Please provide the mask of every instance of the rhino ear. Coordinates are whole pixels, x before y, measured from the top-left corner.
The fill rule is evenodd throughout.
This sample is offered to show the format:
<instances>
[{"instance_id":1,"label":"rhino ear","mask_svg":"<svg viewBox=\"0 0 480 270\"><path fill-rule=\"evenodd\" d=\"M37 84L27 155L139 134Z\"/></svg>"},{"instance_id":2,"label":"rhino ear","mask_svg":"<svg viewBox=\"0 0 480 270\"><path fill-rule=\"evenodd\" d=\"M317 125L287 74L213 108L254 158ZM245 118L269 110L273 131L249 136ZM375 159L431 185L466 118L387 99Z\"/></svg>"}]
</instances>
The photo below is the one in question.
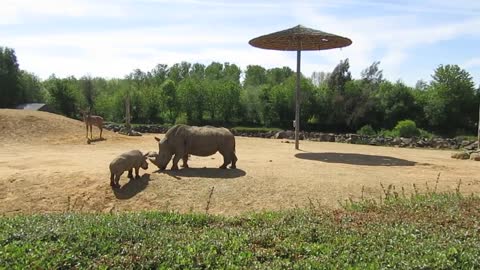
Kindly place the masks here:
<instances>
[{"instance_id":1,"label":"rhino ear","mask_svg":"<svg viewBox=\"0 0 480 270\"><path fill-rule=\"evenodd\" d=\"M154 137L156 141L160 142L160 138L156 137Z\"/></svg>"}]
</instances>

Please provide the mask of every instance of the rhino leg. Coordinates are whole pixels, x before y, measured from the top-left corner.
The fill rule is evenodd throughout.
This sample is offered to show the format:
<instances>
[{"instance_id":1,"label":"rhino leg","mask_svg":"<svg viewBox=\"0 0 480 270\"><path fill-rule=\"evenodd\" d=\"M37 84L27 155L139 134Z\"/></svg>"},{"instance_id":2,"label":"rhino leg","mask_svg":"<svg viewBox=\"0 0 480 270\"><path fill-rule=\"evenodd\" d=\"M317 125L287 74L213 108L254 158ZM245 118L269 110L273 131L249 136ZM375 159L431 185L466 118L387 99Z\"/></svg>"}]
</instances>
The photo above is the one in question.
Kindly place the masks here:
<instances>
[{"instance_id":1,"label":"rhino leg","mask_svg":"<svg viewBox=\"0 0 480 270\"><path fill-rule=\"evenodd\" d=\"M139 178L140 177L139 174L139 167L135 167L135 174L136 176L134 177Z\"/></svg>"},{"instance_id":2,"label":"rhino leg","mask_svg":"<svg viewBox=\"0 0 480 270\"><path fill-rule=\"evenodd\" d=\"M233 155L232 159L231 168L235 169L236 167L236 163L238 159L235 154L236 153L232 153L232 157Z\"/></svg>"},{"instance_id":3,"label":"rhino leg","mask_svg":"<svg viewBox=\"0 0 480 270\"><path fill-rule=\"evenodd\" d=\"M187 165L188 159L188 154L185 154L182 159L183 160L183 164L182 167L187 168L189 168L188 163Z\"/></svg>"},{"instance_id":4,"label":"rhino leg","mask_svg":"<svg viewBox=\"0 0 480 270\"><path fill-rule=\"evenodd\" d=\"M179 168L178 169L178 164L179 160L183 157L183 155L176 153L174 156L172 163L171 171L172 170L178 170Z\"/></svg>"},{"instance_id":5,"label":"rhino leg","mask_svg":"<svg viewBox=\"0 0 480 270\"><path fill-rule=\"evenodd\" d=\"M117 188L120 187L119 182L119 181L121 174L117 174L116 176L115 174L114 185L113 187Z\"/></svg>"},{"instance_id":6,"label":"rhino leg","mask_svg":"<svg viewBox=\"0 0 480 270\"><path fill-rule=\"evenodd\" d=\"M133 169L129 169L128 172L128 176L126 177L131 178L133 178L133 172L132 174L133 170L132 172Z\"/></svg>"},{"instance_id":7,"label":"rhino leg","mask_svg":"<svg viewBox=\"0 0 480 270\"><path fill-rule=\"evenodd\" d=\"M226 169L228 164L232 161L231 160L230 155L226 154L228 153L220 152L222 155L224 159L224 163L218 168L225 169Z\"/></svg>"},{"instance_id":8,"label":"rhino leg","mask_svg":"<svg viewBox=\"0 0 480 270\"><path fill-rule=\"evenodd\" d=\"M114 177L116 176L112 173L111 172L110 181L110 186L113 187L115 186Z\"/></svg>"}]
</instances>

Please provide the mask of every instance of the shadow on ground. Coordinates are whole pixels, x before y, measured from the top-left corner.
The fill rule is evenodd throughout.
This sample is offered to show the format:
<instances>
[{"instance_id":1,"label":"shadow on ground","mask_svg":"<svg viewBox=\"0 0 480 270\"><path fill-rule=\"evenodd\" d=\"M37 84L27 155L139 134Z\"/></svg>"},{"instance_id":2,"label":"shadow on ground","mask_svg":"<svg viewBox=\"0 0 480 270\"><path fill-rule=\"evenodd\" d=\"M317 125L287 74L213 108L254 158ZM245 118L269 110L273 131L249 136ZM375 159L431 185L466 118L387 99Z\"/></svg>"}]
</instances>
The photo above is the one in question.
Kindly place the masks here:
<instances>
[{"instance_id":1,"label":"shadow on ground","mask_svg":"<svg viewBox=\"0 0 480 270\"><path fill-rule=\"evenodd\" d=\"M166 174L175 178L180 179L184 177L215 178L236 178L241 177L246 175L246 172L240 169L230 169L208 168L186 168L174 171L168 170L162 172Z\"/></svg>"},{"instance_id":2,"label":"shadow on ground","mask_svg":"<svg viewBox=\"0 0 480 270\"><path fill-rule=\"evenodd\" d=\"M145 190L149 183L150 179L150 174L146 173L139 178L130 178L129 182L125 184L119 188L113 189L114 194L117 199L123 199L121 200L129 199L133 197L144 190Z\"/></svg>"},{"instance_id":3,"label":"shadow on ground","mask_svg":"<svg viewBox=\"0 0 480 270\"><path fill-rule=\"evenodd\" d=\"M377 166L412 166L416 165L416 162L387 156L369 155L350 153L341 153L328 152L324 153L299 153L294 156L301 159L313 160L330 163L338 163L354 165Z\"/></svg>"},{"instance_id":4,"label":"shadow on ground","mask_svg":"<svg viewBox=\"0 0 480 270\"><path fill-rule=\"evenodd\" d=\"M90 144L96 142L106 141L108 139L101 137L103 138L92 138L94 139L87 138L87 144Z\"/></svg>"}]
</instances>

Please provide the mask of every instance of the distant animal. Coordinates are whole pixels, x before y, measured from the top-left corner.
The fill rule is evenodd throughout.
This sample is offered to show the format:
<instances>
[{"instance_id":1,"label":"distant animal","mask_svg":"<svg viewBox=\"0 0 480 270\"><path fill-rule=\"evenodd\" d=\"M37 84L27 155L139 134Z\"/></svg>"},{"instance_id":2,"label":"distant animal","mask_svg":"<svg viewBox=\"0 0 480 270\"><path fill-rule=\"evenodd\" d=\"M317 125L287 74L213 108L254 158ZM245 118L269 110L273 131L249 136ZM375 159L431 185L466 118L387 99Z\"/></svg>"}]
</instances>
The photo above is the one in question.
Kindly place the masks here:
<instances>
[{"instance_id":1,"label":"distant animal","mask_svg":"<svg viewBox=\"0 0 480 270\"><path fill-rule=\"evenodd\" d=\"M158 155L151 155L149 158L152 163L159 167L160 170L164 170L173 157L171 170L178 170L178 163L181 158L183 161L183 167L188 168L188 155L203 156L209 156L219 152L223 157L224 161L220 168L225 169L230 163L232 168L236 168L237 157L235 153L235 137L228 129L219 127L205 126L200 127L184 125L176 125L169 129L163 139L155 138L158 141L159 149Z\"/></svg>"},{"instance_id":2,"label":"distant animal","mask_svg":"<svg viewBox=\"0 0 480 270\"><path fill-rule=\"evenodd\" d=\"M92 124L100 129L100 139L102 139L103 124L104 120L101 116L91 115L92 114L88 111L89 112L83 111L81 111L83 115L83 119L85 123L86 127L86 137L88 140L88 132L90 128L90 138L93 139L92 132Z\"/></svg>"},{"instance_id":3,"label":"distant animal","mask_svg":"<svg viewBox=\"0 0 480 270\"><path fill-rule=\"evenodd\" d=\"M143 155L141 151L137 150L132 150L122 154L117 157L111 162L109 166L111 174L110 179L110 185L113 187L119 187L119 180L122 174L126 171L128 171L128 178L133 178L132 172L134 168L135 170L136 178L140 177L139 176L139 167L145 170L148 169L148 164L146 160L148 155Z\"/></svg>"}]
</instances>

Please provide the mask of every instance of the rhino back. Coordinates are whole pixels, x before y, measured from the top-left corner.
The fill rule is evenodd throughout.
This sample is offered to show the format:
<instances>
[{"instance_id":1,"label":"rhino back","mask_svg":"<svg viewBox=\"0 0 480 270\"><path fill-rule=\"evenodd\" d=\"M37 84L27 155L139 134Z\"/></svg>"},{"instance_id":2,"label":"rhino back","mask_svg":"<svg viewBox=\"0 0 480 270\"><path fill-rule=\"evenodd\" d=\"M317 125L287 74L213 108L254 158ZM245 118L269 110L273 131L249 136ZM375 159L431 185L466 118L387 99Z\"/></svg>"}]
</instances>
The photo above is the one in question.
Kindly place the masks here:
<instances>
[{"instance_id":1,"label":"rhino back","mask_svg":"<svg viewBox=\"0 0 480 270\"><path fill-rule=\"evenodd\" d=\"M193 126L188 129L188 134L186 138L187 152L194 155L201 156L207 156L215 154L217 151L226 152L234 151L235 144L235 140L233 135L228 129L224 128L219 128L208 126L201 127L197 127Z\"/></svg>"},{"instance_id":2,"label":"rhino back","mask_svg":"<svg viewBox=\"0 0 480 270\"><path fill-rule=\"evenodd\" d=\"M118 172L128 170L135 167L139 167L142 163L144 158L142 153L138 150L131 150L131 151L123 153L113 160L110 164L110 169L113 173L113 171Z\"/></svg>"}]
</instances>

